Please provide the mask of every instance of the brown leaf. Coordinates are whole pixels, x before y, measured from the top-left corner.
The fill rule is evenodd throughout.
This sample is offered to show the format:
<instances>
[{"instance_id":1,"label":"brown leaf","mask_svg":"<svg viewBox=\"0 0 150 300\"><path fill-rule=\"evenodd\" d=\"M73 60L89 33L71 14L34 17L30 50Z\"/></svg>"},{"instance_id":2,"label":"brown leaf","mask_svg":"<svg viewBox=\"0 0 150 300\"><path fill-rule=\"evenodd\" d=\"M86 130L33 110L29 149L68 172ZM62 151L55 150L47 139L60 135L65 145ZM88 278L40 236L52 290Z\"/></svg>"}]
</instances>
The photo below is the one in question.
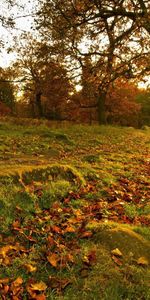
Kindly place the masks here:
<instances>
[{"instance_id":1,"label":"brown leaf","mask_svg":"<svg viewBox=\"0 0 150 300\"><path fill-rule=\"evenodd\" d=\"M50 276L49 279L49 284L52 290L53 289L62 290L66 288L71 282L70 280L66 279L62 279L58 277L52 276Z\"/></svg>"},{"instance_id":2,"label":"brown leaf","mask_svg":"<svg viewBox=\"0 0 150 300\"><path fill-rule=\"evenodd\" d=\"M88 259L90 264L92 264L96 262L96 250L91 250L88 255Z\"/></svg>"},{"instance_id":3,"label":"brown leaf","mask_svg":"<svg viewBox=\"0 0 150 300\"><path fill-rule=\"evenodd\" d=\"M52 247L53 246L55 245L55 242L53 238L51 238L53 237L49 235L47 238L48 244L48 245Z\"/></svg>"},{"instance_id":4,"label":"brown leaf","mask_svg":"<svg viewBox=\"0 0 150 300\"><path fill-rule=\"evenodd\" d=\"M123 263L122 262L120 259L113 255L112 258L115 263L119 266L122 266Z\"/></svg>"}]
</instances>

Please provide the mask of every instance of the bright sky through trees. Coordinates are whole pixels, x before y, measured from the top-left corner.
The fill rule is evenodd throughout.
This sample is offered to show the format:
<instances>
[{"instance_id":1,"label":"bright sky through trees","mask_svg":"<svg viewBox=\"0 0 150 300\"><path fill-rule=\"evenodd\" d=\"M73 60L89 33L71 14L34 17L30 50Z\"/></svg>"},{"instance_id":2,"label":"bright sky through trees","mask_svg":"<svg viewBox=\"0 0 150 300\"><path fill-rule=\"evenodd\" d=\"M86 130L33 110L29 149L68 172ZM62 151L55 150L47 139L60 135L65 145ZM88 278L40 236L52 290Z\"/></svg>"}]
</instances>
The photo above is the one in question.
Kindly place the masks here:
<instances>
[{"instance_id":1,"label":"bright sky through trees","mask_svg":"<svg viewBox=\"0 0 150 300\"><path fill-rule=\"evenodd\" d=\"M11 8L6 2L2 0L3 2L1 8L1 13L6 16L8 17L13 16L15 21L15 25L14 29L5 27L0 24L0 39L4 45L4 47L1 47L0 52L0 66L3 67L7 67L15 58L15 53L9 52L7 52L7 48L11 47L13 40L14 36L19 36L22 32L26 32L31 31L31 27L33 23L33 17L36 5L37 5L37 0L32 1L20 0L19 2L19 6L15 5Z\"/></svg>"}]
</instances>

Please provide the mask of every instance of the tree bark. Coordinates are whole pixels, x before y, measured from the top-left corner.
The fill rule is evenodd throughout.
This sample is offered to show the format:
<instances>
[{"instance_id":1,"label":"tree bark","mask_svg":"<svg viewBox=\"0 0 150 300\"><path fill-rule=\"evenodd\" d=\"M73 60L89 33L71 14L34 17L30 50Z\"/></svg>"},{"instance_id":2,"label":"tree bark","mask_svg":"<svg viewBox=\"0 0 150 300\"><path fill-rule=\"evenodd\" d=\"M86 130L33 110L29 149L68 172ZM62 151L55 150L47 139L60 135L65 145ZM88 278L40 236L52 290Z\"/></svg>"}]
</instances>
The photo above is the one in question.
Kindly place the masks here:
<instances>
[{"instance_id":1,"label":"tree bark","mask_svg":"<svg viewBox=\"0 0 150 300\"><path fill-rule=\"evenodd\" d=\"M41 97L42 93L41 92L37 92L39 93L36 93L35 97L35 101L38 111L38 115L41 119L43 116L43 109L41 101Z\"/></svg>"},{"instance_id":2,"label":"tree bark","mask_svg":"<svg viewBox=\"0 0 150 300\"><path fill-rule=\"evenodd\" d=\"M100 94L99 92L98 101L98 119L99 125L106 124L106 119L105 110L106 94L105 92L101 92Z\"/></svg>"}]
</instances>

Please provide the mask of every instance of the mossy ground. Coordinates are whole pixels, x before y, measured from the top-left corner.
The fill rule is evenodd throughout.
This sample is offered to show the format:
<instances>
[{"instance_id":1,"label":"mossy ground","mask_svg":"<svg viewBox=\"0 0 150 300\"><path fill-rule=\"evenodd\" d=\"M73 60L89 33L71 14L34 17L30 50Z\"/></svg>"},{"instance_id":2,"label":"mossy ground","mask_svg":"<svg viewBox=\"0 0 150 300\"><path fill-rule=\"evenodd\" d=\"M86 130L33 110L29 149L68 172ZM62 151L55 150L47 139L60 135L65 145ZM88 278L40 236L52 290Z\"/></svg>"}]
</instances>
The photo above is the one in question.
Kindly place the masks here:
<instances>
[{"instance_id":1,"label":"mossy ground","mask_svg":"<svg viewBox=\"0 0 150 300\"><path fill-rule=\"evenodd\" d=\"M17 125L6 123L0 123L0 241L1 245L0 260L1 265L0 286L0 299L36 299L68 300L73 299L100 300L132 300L137 299L150 300L150 176L150 131L138 130L131 128L122 128L107 126L83 126L79 125L62 128L53 128L42 125L37 126ZM112 255L112 251L117 248L121 251L122 256ZM43 282L46 286L39 286L34 290L33 285ZM16 287L16 278L22 278L22 283Z\"/></svg>"}]
</instances>

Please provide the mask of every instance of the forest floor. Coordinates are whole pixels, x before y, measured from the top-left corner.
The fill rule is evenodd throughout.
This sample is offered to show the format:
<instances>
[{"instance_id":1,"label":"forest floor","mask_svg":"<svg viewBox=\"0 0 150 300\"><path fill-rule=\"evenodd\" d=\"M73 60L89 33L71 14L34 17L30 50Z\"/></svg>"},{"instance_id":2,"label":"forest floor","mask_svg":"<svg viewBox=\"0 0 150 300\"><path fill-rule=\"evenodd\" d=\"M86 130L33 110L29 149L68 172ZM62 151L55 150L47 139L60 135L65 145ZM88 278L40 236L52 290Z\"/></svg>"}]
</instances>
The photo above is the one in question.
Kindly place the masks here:
<instances>
[{"instance_id":1,"label":"forest floor","mask_svg":"<svg viewBox=\"0 0 150 300\"><path fill-rule=\"evenodd\" d=\"M136 300L150 300L150 129L140 130L129 128L106 126L83 126L79 125L61 128L54 128L43 125L34 126L16 125L10 123L0 122L0 266L0 299L5 300L35 299L40 300L48 299L55 300Z\"/></svg>"}]
</instances>

